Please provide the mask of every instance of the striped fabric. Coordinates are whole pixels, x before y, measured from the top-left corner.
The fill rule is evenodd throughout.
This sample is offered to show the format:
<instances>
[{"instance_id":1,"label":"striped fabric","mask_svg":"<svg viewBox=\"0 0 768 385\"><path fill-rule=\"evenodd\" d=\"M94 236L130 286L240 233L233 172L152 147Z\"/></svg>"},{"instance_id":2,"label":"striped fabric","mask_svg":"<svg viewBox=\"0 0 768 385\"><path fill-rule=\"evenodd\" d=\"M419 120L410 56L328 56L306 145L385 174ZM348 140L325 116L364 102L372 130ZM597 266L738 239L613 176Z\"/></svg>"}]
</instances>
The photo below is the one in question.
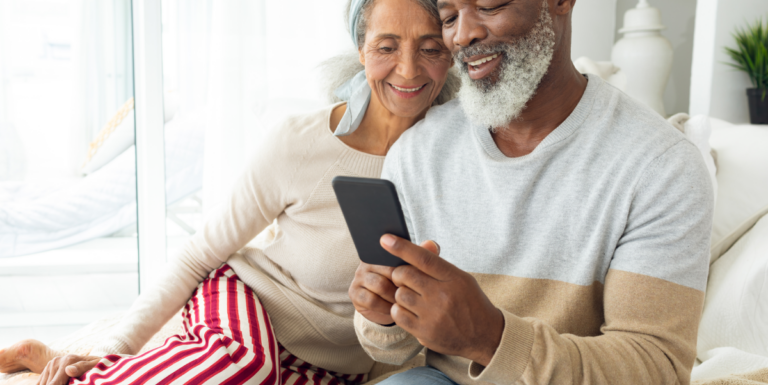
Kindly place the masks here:
<instances>
[{"instance_id":1,"label":"striped fabric","mask_svg":"<svg viewBox=\"0 0 768 385\"><path fill-rule=\"evenodd\" d=\"M305 362L294 356L280 345L281 373L281 384L286 385L304 385L308 384L317 385L357 385L367 380L367 374L359 374L355 375L341 374L332 371L328 371Z\"/></svg>"},{"instance_id":2,"label":"striped fabric","mask_svg":"<svg viewBox=\"0 0 768 385\"><path fill-rule=\"evenodd\" d=\"M70 379L69 385L82 384L244 384L279 385L288 383L293 384L353 385L354 380L362 380L361 376L354 378L325 371L299 360L278 344L267 313L254 293L238 278L228 264L224 264L213 272L197 288L183 310L184 334L169 337L163 345L138 356L111 355L104 357L98 365L79 378ZM284 360L280 366L275 364Z\"/></svg>"}]
</instances>

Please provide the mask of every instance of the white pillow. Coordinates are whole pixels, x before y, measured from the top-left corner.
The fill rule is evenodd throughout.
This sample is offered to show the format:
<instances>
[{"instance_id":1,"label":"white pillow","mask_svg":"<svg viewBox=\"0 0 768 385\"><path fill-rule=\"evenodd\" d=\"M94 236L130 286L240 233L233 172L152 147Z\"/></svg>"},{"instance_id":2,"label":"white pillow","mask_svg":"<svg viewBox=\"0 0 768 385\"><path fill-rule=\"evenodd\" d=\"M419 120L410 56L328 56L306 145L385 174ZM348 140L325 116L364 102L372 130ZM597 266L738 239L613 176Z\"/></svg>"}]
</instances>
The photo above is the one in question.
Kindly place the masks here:
<instances>
[{"instance_id":1,"label":"white pillow","mask_svg":"<svg viewBox=\"0 0 768 385\"><path fill-rule=\"evenodd\" d=\"M134 99L130 98L107 123L94 140L90 143L87 157L81 168L81 173L86 175L94 172L110 162L129 148L135 143L135 128ZM178 111L179 107L178 93L170 91L164 94L164 123L171 121Z\"/></svg>"},{"instance_id":2,"label":"white pillow","mask_svg":"<svg viewBox=\"0 0 768 385\"><path fill-rule=\"evenodd\" d=\"M698 333L697 353L700 359L706 359L708 350L724 347L732 347L751 354L768 357L768 215L763 217L726 253L711 266L704 309Z\"/></svg>"},{"instance_id":3,"label":"white pillow","mask_svg":"<svg viewBox=\"0 0 768 385\"><path fill-rule=\"evenodd\" d=\"M134 101L131 97L107 123L92 142L89 145L88 153L85 161L80 170L82 174L89 174L101 168L133 145L135 141L134 136L135 129L134 124L135 120L134 113Z\"/></svg>"},{"instance_id":4,"label":"white pillow","mask_svg":"<svg viewBox=\"0 0 768 385\"><path fill-rule=\"evenodd\" d=\"M731 125L718 119L710 119L712 126L712 134L709 141L711 146L717 153L717 166L718 198L715 206L712 235L712 252L711 263L713 263L726 251L768 211L768 127L753 125Z\"/></svg>"}]
</instances>

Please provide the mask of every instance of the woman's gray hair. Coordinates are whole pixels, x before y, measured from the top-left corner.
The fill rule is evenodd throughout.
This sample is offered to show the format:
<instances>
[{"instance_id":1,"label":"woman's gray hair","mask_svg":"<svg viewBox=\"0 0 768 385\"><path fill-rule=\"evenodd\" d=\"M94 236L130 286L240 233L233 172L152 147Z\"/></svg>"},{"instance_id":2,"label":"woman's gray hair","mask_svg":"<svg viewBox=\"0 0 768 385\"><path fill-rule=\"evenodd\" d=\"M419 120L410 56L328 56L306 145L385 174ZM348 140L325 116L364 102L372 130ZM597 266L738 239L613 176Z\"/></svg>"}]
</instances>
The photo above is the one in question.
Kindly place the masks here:
<instances>
[{"instance_id":1,"label":"woman's gray hair","mask_svg":"<svg viewBox=\"0 0 768 385\"><path fill-rule=\"evenodd\" d=\"M323 87L329 102L334 103L342 101L335 94L335 90L365 68L359 61L359 52L350 52L335 56L321 63L320 67L323 78ZM451 68L448 72L447 79L433 105L440 105L453 99L461 85L461 81L455 68ZM375 0L365 0L361 8L361 13L357 25L358 46L362 47L364 43L368 24L368 18ZM434 0L411 0L428 12L439 24L439 14ZM350 4L352 0L347 0L345 15L345 25L349 26L350 13Z\"/></svg>"}]
</instances>

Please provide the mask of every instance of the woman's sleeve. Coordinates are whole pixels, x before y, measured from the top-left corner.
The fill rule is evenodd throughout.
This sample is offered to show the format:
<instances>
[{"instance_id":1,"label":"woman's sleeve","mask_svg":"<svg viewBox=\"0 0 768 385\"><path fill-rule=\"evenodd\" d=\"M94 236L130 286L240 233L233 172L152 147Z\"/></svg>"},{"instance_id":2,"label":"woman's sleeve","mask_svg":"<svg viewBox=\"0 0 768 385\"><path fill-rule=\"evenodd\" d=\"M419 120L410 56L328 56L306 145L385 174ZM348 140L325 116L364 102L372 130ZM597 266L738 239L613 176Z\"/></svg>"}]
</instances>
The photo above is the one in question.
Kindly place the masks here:
<instances>
[{"instance_id":1,"label":"woman's sleeve","mask_svg":"<svg viewBox=\"0 0 768 385\"><path fill-rule=\"evenodd\" d=\"M294 175L307 154L297 157L294 152L303 145L292 143L292 134L291 119L265 136L252 160L234 186L229 201L218 207L206 220L203 228L194 235L168 264L161 278L147 291L141 294L121 321L112 335L91 351L91 355L102 356L110 354L136 354L150 338L184 306L199 283L203 281L211 271L219 267L234 253L243 247L264 229L293 202L291 187Z\"/></svg>"}]
</instances>

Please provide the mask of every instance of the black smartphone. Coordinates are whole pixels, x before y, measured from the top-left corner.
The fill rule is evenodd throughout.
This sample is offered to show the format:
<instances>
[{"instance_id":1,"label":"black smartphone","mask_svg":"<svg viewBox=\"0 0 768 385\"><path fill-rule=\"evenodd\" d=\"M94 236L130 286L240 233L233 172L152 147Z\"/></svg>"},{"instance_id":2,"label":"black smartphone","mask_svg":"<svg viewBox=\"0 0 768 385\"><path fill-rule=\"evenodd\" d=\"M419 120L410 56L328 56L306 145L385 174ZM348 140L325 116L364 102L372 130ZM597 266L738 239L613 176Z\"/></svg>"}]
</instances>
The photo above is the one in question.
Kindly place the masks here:
<instances>
[{"instance_id":1,"label":"black smartphone","mask_svg":"<svg viewBox=\"0 0 768 385\"><path fill-rule=\"evenodd\" d=\"M395 267L408 263L384 250L380 244L380 238L385 234L391 234L410 241L409 233L407 229L395 186L389 180L341 176L336 176L331 182L360 259L365 263Z\"/></svg>"}]
</instances>

